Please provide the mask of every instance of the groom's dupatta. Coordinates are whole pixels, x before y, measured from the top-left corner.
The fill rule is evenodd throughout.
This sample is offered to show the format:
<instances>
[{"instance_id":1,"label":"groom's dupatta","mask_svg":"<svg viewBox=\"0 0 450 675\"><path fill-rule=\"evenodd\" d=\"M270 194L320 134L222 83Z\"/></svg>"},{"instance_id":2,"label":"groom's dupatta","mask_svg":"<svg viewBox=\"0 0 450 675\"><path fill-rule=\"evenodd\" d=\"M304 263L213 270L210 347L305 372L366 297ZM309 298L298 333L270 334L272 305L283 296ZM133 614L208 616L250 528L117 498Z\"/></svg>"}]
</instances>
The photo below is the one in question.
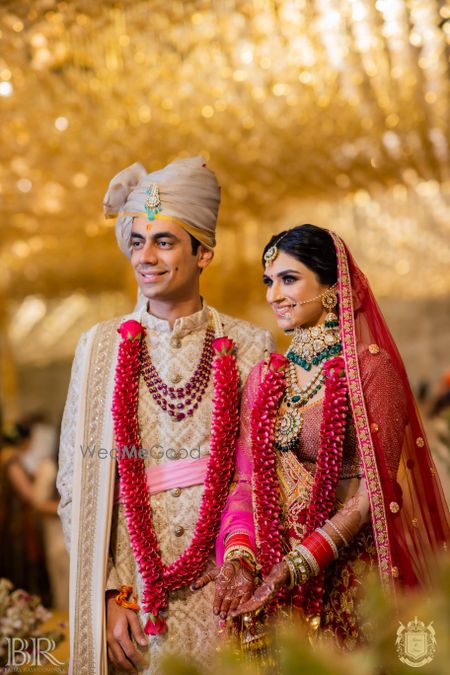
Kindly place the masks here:
<instances>
[{"instance_id":1,"label":"groom's dupatta","mask_svg":"<svg viewBox=\"0 0 450 675\"><path fill-rule=\"evenodd\" d=\"M81 370L79 397L74 410L75 438L73 468L71 527L70 586L70 640L71 644L70 671L74 675L103 675L107 673L106 637L105 628L105 589L114 488L115 460L109 453L114 446L112 426L111 405L114 377L114 368L119 338L117 332L118 320L114 319L97 325L87 333L83 361L79 366ZM100 449L104 449L108 452L99 454Z\"/></svg>"}]
</instances>

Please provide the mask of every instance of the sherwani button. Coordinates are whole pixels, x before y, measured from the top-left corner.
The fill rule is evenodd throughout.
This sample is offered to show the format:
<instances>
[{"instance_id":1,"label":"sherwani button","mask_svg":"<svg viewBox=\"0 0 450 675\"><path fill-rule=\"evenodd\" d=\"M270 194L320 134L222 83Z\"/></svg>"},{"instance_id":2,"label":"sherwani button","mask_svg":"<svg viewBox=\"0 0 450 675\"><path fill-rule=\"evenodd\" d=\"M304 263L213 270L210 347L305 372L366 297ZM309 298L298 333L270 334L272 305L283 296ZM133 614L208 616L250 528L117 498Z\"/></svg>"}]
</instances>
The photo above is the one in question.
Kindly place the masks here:
<instances>
[{"instance_id":1,"label":"sherwani button","mask_svg":"<svg viewBox=\"0 0 450 675\"><path fill-rule=\"evenodd\" d=\"M180 488L176 488L172 490L171 491L172 496L177 497L179 497L181 494L181 490Z\"/></svg>"},{"instance_id":2,"label":"sherwani button","mask_svg":"<svg viewBox=\"0 0 450 675\"><path fill-rule=\"evenodd\" d=\"M179 537L183 535L185 530L184 529L182 526L177 526L174 531L175 535L175 536Z\"/></svg>"}]
</instances>

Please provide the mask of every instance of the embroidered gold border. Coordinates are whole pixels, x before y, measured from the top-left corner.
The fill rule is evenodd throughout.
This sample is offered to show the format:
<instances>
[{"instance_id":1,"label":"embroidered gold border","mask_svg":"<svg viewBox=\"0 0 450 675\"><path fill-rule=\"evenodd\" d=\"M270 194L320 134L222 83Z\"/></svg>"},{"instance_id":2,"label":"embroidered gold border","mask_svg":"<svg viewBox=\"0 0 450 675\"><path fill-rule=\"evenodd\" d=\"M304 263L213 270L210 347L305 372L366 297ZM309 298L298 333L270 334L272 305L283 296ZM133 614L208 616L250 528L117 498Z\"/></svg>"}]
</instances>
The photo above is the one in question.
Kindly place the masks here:
<instances>
[{"instance_id":1,"label":"embroidered gold border","mask_svg":"<svg viewBox=\"0 0 450 675\"><path fill-rule=\"evenodd\" d=\"M345 248L341 239L332 232L337 252L339 275L339 309L341 320L342 344L349 387L349 395L359 447L363 463L370 499L374 537L377 551L381 579L384 589L391 593L395 592L392 573L392 561L389 542L386 514L380 478L378 471L362 389L357 353L354 323L354 314L350 275Z\"/></svg>"},{"instance_id":2,"label":"embroidered gold border","mask_svg":"<svg viewBox=\"0 0 450 675\"><path fill-rule=\"evenodd\" d=\"M74 621L73 667L75 675L91 675L96 672L94 640L93 610L92 603L96 601L93 585L93 566L99 473L99 463L98 458L87 453L83 456L82 465L80 512L80 528L78 544L78 555L75 614ZM110 368L115 345L114 330L119 323L116 318L99 325L95 334L89 360L85 424L83 438L84 447L100 447L105 413L105 396Z\"/></svg>"}]
</instances>

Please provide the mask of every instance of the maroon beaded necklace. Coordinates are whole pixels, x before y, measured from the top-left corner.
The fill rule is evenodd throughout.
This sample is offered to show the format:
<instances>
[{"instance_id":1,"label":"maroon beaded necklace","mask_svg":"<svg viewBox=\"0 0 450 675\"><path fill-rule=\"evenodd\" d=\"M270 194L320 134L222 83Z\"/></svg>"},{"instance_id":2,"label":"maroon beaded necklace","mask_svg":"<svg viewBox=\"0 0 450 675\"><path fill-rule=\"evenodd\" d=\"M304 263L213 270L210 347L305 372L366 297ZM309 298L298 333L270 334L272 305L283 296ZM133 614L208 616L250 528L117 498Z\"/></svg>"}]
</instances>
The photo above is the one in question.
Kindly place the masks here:
<instances>
[{"instance_id":1,"label":"maroon beaded necklace","mask_svg":"<svg viewBox=\"0 0 450 675\"><path fill-rule=\"evenodd\" d=\"M141 372L150 393L155 402L171 417L180 422L187 416L191 416L198 407L207 388L210 378L214 353L212 343L215 334L213 328L207 327L201 357L193 374L185 386L176 388L168 386L161 378L153 363L145 339L141 343Z\"/></svg>"}]
</instances>

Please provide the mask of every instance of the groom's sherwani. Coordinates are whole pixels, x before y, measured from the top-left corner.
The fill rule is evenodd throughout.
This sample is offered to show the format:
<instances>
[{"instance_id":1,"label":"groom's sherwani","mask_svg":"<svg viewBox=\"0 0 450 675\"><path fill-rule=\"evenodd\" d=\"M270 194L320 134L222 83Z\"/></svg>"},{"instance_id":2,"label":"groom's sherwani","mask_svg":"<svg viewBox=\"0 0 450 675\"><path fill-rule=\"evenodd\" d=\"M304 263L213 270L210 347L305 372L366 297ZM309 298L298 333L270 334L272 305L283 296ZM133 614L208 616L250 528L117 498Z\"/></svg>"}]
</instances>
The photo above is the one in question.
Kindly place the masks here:
<instances>
[{"instance_id":1,"label":"groom's sherwani","mask_svg":"<svg viewBox=\"0 0 450 675\"><path fill-rule=\"evenodd\" d=\"M176 320L173 327L145 311L98 324L82 336L76 352L62 426L58 486L61 496L60 512L66 539L71 551L70 600L71 632L71 665L75 675L102 675L107 672L104 592L130 583L141 597L141 581L130 544L122 505L117 498L117 475L116 462L109 452L114 446L111 406L119 337L116 329L126 319L140 320L145 326L151 358L163 381L170 386L185 386L200 359L210 310L205 305L200 312ZM198 409L192 417L176 422L154 402L142 377L139 386L138 422L142 447L147 450L145 462L148 469L162 465L166 474L176 467L177 462L189 458L201 460L209 451L213 391L212 376ZM206 662L215 642L216 627L212 612L213 584L194 593L187 587L171 593L168 600L168 630L165 634L149 637L147 673L157 673L159 657L163 654L180 650L186 656ZM201 483L186 487L177 485L151 496L153 519L163 561L170 564L189 545L198 515L203 488ZM223 333L234 340L241 385L253 365L264 357L265 351L272 348L270 334L246 322L219 314L223 327Z\"/></svg>"}]
</instances>

